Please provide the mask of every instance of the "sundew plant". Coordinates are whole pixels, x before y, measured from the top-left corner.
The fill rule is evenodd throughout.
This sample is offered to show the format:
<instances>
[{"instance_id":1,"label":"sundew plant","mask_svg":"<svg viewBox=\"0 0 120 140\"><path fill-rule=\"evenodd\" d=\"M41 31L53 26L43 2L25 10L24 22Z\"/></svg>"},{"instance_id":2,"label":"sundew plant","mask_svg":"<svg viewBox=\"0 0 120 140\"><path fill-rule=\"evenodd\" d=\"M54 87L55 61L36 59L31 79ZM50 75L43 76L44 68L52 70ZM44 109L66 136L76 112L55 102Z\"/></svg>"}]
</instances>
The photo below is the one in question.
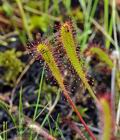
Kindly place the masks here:
<instances>
[{"instance_id":1,"label":"sundew plant","mask_svg":"<svg viewBox=\"0 0 120 140\"><path fill-rule=\"evenodd\" d=\"M33 54L34 57L39 60L39 59L44 60L45 65L47 70L48 68L55 79L61 89L61 90L72 108L85 128L86 132L90 135L91 139L95 140L97 139L96 137L85 122L82 117L76 106L72 100L70 96L69 83L70 85L69 81L65 82L66 70L68 74L72 75L72 77L77 83L77 80L81 80L82 84L83 82L83 87L88 90L88 92L93 99L98 109L99 113L101 110L101 115L100 119L103 124L100 129L103 129L101 136L101 140L111 140L114 138L114 134L112 132L114 128L113 125L114 125L112 117L111 108L111 101L108 101L107 98L103 97L96 97L91 85L89 84L86 73L83 69L82 61L80 56L79 53L77 40L76 33L73 22L70 20L68 20L59 27L56 34L54 39L54 43L52 43L46 39L41 41L42 40L37 40L28 44L28 51ZM101 55L105 55L107 57L101 49L98 49ZM93 51L97 52L97 48L94 47ZM112 66L112 62L110 60L109 65ZM75 77L79 77L76 81Z\"/></svg>"},{"instance_id":2,"label":"sundew plant","mask_svg":"<svg viewBox=\"0 0 120 140\"><path fill-rule=\"evenodd\" d=\"M0 0L0 140L15 140L19 139L30 140L120 140L120 0Z\"/></svg>"}]
</instances>

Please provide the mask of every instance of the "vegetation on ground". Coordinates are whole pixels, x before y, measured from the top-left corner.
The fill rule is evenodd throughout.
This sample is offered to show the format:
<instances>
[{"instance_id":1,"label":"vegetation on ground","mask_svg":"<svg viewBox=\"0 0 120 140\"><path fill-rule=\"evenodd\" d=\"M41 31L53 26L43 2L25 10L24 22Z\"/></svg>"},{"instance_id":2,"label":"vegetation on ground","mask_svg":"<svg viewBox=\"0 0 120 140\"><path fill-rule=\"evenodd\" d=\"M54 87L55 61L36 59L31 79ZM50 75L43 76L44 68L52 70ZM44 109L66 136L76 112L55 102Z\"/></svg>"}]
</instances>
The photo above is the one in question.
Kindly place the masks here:
<instances>
[{"instance_id":1,"label":"vegetation on ground","mask_svg":"<svg viewBox=\"0 0 120 140\"><path fill-rule=\"evenodd\" d=\"M18 139L33 140L91 140L120 140L120 24L120 0L38 0L1 0L0 3L0 140Z\"/></svg>"}]
</instances>

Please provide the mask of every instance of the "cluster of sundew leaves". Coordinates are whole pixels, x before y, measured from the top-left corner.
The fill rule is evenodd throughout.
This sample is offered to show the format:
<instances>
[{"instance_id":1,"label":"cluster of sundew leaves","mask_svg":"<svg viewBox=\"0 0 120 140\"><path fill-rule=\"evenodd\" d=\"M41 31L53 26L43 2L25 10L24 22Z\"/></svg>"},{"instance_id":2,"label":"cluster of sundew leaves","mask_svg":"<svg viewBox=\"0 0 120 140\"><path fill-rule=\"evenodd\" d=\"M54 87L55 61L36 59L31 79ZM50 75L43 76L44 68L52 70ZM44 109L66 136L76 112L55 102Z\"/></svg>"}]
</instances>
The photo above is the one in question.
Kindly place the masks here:
<instances>
[{"instance_id":1,"label":"cluster of sundew leaves","mask_svg":"<svg viewBox=\"0 0 120 140\"><path fill-rule=\"evenodd\" d=\"M44 64L45 64L45 76L46 82L48 82L50 85L55 86L53 85L57 86L56 85L58 86L58 82L53 75L50 68L49 67L47 63L46 64L45 63L44 59L45 58L43 58L41 53L38 53L37 48L37 46L41 43L46 44L46 46L49 45L51 49L50 50L50 51L52 54L54 58L53 58L55 61L57 67L58 67L61 74L64 79L64 84L66 88L69 93L73 93L75 92L77 87L81 84L80 82L80 78L76 75L74 70L69 61L63 48L60 43L59 43L57 38L58 38L59 34L58 32L54 34L56 34L57 34L57 36L55 35L55 38L51 38L53 39L49 40L49 43L45 43L46 41L48 42L48 40L45 40L42 36L42 39L40 35L37 35L37 39L34 41L29 41L27 45L27 50L28 48L29 53L37 59L41 65L41 68ZM74 86L72 85L73 81L75 82ZM58 29L59 27L57 26L54 28ZM53 45L50 45L51 44Z\"/></svg>"},{"instance_id":2,"label":"cluster of sundew leaves","mask_svg":"<svg viewBox=\"0 0 120 140\"><path fill-rule=\"evenodd\" d=\"M48 66L52 74L55 78L58 84L65 93L66 91L68 95L69 92L71 92L69 87L70 83L70 79L74 78L76 83L75 85L80 83L80 78L83 83L84 83L85 87L89 91L91 96L97 101L97 99L92 90L90 85L89 84L84 71L82 67L82 65L78 50L78 47L76 39L76 34L72 24L71 21L67 21L62 25L57 33L57 37L55 37L53 45L54 45L54 47L50 46L52 45L46 41L38 41L31 43L29 48L33 55L42 61L45 60L47 70L48 68ZM103 116L101 119L104 125L103 128L104 132L102 134L102 139L106 139L106 140L111 138L112 122L113 122L112 118L112 114L110 113L111 109L109 103L105 98L101 98L99 102L102 109ZM90 49L89 48L89 52L99 55L99 58L104 56L107 59L102 59L102 61L106 62L109 67L112 68L113 64L111 60L109 60L109 56L103 50L98 47L94 47ZM108 115L110 117L107 119ZM106 123L107 121L107 125Z\"/></svg>"},{"instance_id":3,"label":"cluster of sundew leaves","mask_svg":"<svg viewBox=\"0 0 120 140\"><path fill-rule=\"evenodd\" d=\"M60 30L58 31L59 33L58 43L60 42L60 45L59 45L55 48L51 46L51 45L48 41L44 42L46 41L39 42L38 40L36 43L33 44L32 42L32 48L31 50L31 45L27 48L32 52L33 56L35 54L36 57L43 58L48 66L52 74L55 78L59 85L63 91L64 94L67 99L78 116L80 120L81 121L88 132L94 140L96 139L92 133L88 128L81 116L72 100L71 99L69 95L69 92L67 91L64 79L65 71L66 68L69 68L70 72L74 69L74 73L78 75L82 80L86 87L89 91L92 90L89 85L84 73L82 70L81 65L78 64L80 63L75 62L75 64L74 65L73 61L79 61L76 51L76 49L77 48L73 49L74 46L71 46L71 43L72 41L72 45L73 45L74 37L74 35L72 39L72 33L73 32L69 32L71 35L68 34L68 37L70 37L67 43L70 43L69 49L70 51L72 47L73 52L74 51L76 52L72 54L73 55L75 55L74 59L70 59L69 53L69 51L67 53L66 49L66 45L64 48L64 42L63 45L59 39L61 36L62 38L61 30L62 32L62 27L64 32L64 28L66 24L65 22L65 25L61 26ZM60 62L60 58L68 58L66 59ZM78 67L80 66L80 74L78 71ZM61 62L65 64L61 67ZM59 52L58 53L57 58L56 56L56 52ZM76 69L76 65L78 65L77 67L77 71ZM60 69L63 67L65 69ZM59 49L56 51L55 50L55 49ZM69 64L69 67L65 67L68 66ZM64 34L63 35L65 38ZM95 99L94 95L93 96ZM62 53L61 51L62 49ZM70 54L71 56L71 52ZM66 28L65 29L66 31ZM92 96L92 93L91 94Z\"/></svg>"},{"instance_id":4,"label":"cluster of sundew leaves","mask_svg":"<svg viewBox=\"0 0 120 140\"><path fill-rule=\"evenodd\" d=\"M92 94L94 94L89 84L85 74L82 68L82 65L80 60L77 46L76 35L75 31L74 31L72 23L69 21L70 22L66 22L63 24L58 32L57 36L54 40L54 47L52 47L50 43L43 41L37 41L33 43L31 43L30 48L31 53L37 57L37 58L45 60L46 63L50 70L52 74L55 78L59 85L63 91L63 92L67 92L67 89L69 92L70 79L66 79L69 78L73 78L77 79L76 82L77 83L79 84L80 78L88 90L93 98L96 100L97 100L95 96ZM104 132L102 135L103 139L110 139L111 135L112 122L112 114L110 113L110 109L109 102L103 98L101 98L100 101L103 113L103 118L100 120L102 120L104 125L103 130L104 128ZM106 62L111 68L113 64L111 60L109 60L109 56L101 49L97 47L95 47L89 50L90 51L93 53L97 53L99 56L104 56L106 59L102 61L108 61ZM107 116L109 116L109 118L107 121ZM67 75L70 75L70 77L65 76ZM106 126L106 121L108 122ZM31 47L32 44L32 49Z\"/></svg>"},{"instance_id":5,"label":"cluster of sundew leaves","mask_svg":"<svg viewBox=\"0 0 120 140\"><path fill-rule=\"evenodd\" d=\"M71 93L71 92L75 92L77 87L83 83L80 82L80 78L85 85L85 88L88 89L88 90L94 99L97 97L95 97L90 85L89 85L87 76L84 70L83 61L81 58L79 47L77 43L76 36L76 30L75 30L73 22L70 20L66 22L61 26L60 26L58 31L57 34L53 40L52 45L50 50L53 56L57 66L58 67L60 72L64 78L63 82L67 90ZM43 42L45 41L40 40L40 41L38 40L34 42L32 42L27 46L33 46L29 48L32 53L32 55L37 56L38 60L40 57L40 61L43 63L42 55L37 53L39 52L37 51L36 50L36 46L42 41ZM51 77L48 79L52 80L51 83L54 83L56 86L56 80L52 77L53 73L49 71L51 71L51 69L47 68L50 66L46 65L46 75L50 75L46 78ZM72 81L74 81L74 87L72 84L71 85ZM71 54L68 53L71 51ZM66 43L68 44L63 44ZM92 80L91 83L93 82ZM69 49L66 49L67 48ZM70 82L71 80L71 83Z\"/></svg>"},{"instance_id":6,"label":"cluster of sundew leaves","mask_svg":"<svg viewBox=\"0 0 120 140\"><path fill-rule=\"evenodd\" d=\"M52 53L54 49L52 48L51 44L47 43L49 42L41 41L42 42L38 41L33 42L29 43L28 49L30 49L31 54L35 57L37 58L35 59L40 59L40 63L45 64L45 68L47 75L53 78L54 77L56 78L51 82L55 81L53 82L57 82L60 87L63 87L64 90L64 77L61 73L61 69L59 69L58 65L55 60ZM51 75L52 73L52 77Z\"/></svg>"},{"instance_id":7,"label":"cluster of sundew leaves","mask_svg":"<svg viewBox=\"0 0 120 140\"><path fill-rule=\"evenodd\" d=\"M90 85L89 85L87 77L84 70L83 71L82 62L83 62L80 58L80 53L76 38L76 32L74 28L73 22L70 20L66 22L61 26L59 27L59 31L57 32L57 36L55 36L54 41L54 47L50 47L50 50L54 58L53 58L56 64L59 69L59 70L62 75L62 77L68 77L63 80L65 86L68 91L73 92L76 88L76 86L70 87L71 84L67 81L70 81L67 79L72 79L74 80L76 84L73 85L77 85L80 84L80 79L81 79L85 87L89 92L92 97L97 101L97 99ZM31 46L29 47L28 47L32 53L32 55L37 56L37 58L43 58L42 57L42 56L36 48L41 41L37 40L37 41L31 43L27 46ZM47 73L49 72L48 67L46 64ZM54 78L50 78L54 81L55 82ZM42 59L39 60L43 62ZM45 49L45 46L42 48ZM53 73L52 74L54 77ZM44 42L43 40L42 42ZM49 75L51 75L50 73ZM51 69L50 70L51 72Z\"/></svg>"}]
</instances>

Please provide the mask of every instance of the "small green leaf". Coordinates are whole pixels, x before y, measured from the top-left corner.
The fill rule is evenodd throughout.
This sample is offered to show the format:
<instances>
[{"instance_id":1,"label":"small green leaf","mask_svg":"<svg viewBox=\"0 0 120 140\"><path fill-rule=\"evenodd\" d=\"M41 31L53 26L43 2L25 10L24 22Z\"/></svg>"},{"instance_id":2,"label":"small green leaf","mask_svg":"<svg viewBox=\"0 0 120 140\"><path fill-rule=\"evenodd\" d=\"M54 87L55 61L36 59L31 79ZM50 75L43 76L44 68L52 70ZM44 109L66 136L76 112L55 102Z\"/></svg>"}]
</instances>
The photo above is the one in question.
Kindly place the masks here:
<instances>
[{"instance_id":1,"label":"small green leaf","mask_svg":"<svg viewBox=\"0 0 120 140\"><path fill-rule=\"evenodd\" d=\"M40 28L43 32L46 32L48 27L49 22L49 18L46 14L46 16L32 16L30 22L30 29L32 30L36 28Z\"/></svg>"},{"instance_id":2,"label":"small green leaf","mask_svg":"<svg viewBox=\"0 0 120 140\"><path fill-rule=\"evenodd\" d=\"M80 113L83 117L87 114L84 113L89 109L81 107L79 108L78 109Z\"/></svg>"},{"instance_id":3,"label":"small green leaf","mask_svg":"<svg viewBox=\"0 0 120 140\"><path fill-rule=\"evenodd\" d=\"M97 54L100 60L104 62L112 69L113 67L113 63L108 54L100 48L98 47L91 47L89 51L93 53L93 54Z\"/></svg>"},{"instance_id":4,"label":"small green leaf","mask_svg":"<svg viewBox=\"0 0 120 140\"><path fill-rule=\"evenodd\" d=\"M10 4L6 1L4 2L2 7L5 12L8 16L11 16L13 14L13 10Z\"/></svg>"}]
</instances>

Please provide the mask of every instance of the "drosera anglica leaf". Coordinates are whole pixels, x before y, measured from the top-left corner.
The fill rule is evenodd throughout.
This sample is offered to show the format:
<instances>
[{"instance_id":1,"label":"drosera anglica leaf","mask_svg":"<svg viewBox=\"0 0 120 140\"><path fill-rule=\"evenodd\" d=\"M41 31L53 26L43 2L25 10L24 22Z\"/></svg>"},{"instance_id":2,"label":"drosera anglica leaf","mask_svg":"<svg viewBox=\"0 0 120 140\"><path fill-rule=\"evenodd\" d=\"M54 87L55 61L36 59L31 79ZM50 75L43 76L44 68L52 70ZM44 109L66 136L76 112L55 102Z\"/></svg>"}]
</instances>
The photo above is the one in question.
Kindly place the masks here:
<instances>
[{"instance_id":1,"label":"drosera anglica leaf","mask_svg":"<svg viewBox=\"0 0 120 140\"><path fill-rule=\"evenodd\" d=\"M85 74L82 68L82 65L81 60L80 62L76 51L76 46L77 46L75 38L72 33L71 24L70 26L69 22L65 22L61 27L60 32L60 38L59 38L62 43L67 55L67 56L69 59L71 63L71 65L72 65L79 76L84 84L86 88L89 92L92 97L93 97L95 101L99 102L94 93L91 87L88 82Z\"/></svg>"},{"instance_id":2,"label":"drosera anglica leaf","mask_svg":"<svg viewBox=\"0 0 120 140\"><path fill-rule=\"evenodd\" d=\"M91 55L96 54L99 58L99 59L108 65L111 70L113 67L114 66L112 61L109 55L106 51L105 49L100 48L100 46L98 45L92 44L94 45L92 45L85 50L85 53L87 53L87 55Z\"/></svg>"},{"instance_id":3,"label":"drosera anglica leaf","mask_svg":"<svg viewBox=\"0 0 120 140\"><path fill-rule=\"evenodd\" d=\"M74 111L75 111L81 122L85 128L86 130L89 134L93 140L96 140L95 136L93 134L90 129L89 129L87 125L84 121L78 110L76 106L69 95L69 94L65 87L64 83L64 79L54 59L52 52L52 48L50 43L46 42L43 42L39 43L35 46L33 46L37 49L34 49L34 52L36 52L35 56L38 55L39 55L44 59L46 63L49 67L53 75L57 81L62 90L64 94L64 95L70 104ZM30 47L29 48L30 50Z\"/></svg>"},{"instance_id":4,"label":"drosera anglica leaf","mask_svg":"<svg viewBox=\"0 0 120 140\"><path fill-rule=\"evenodd\" d=\"M74 69L74 68L71 64L71 63L68 58L66 54L65 49L64 49L62 44L59 40L60 34L59 36L59 32L57 32L57 36L54 39L53 46L55 47L52 47L52 53L56 63L59 68L60 71L64 78L64 83L65 87L67 90L68 91L71 93L75 93L76 92L78 88L77 89L78 82L80 86L81 83L82 84L80 79L78 75ZM76 81L76 85L75 83L74 86L73 87L73 82L74 84Z\"/></svg>"},{"instance_id":5,"label":"drosera anglica leaf","mask_svg":"<svg viewBox=\"0 0 120 140\"><path fill-rule=\"evenodd\" d=\"M40 43L37 47L37 52L40 52L41 53L43 58L48 65L50 69L51 70L53 75L56 79L58 82L58 83L62 83L63 80L62 77L60 78L61 75L57 66L56 65L55 61L52 55L51 49L49 44L47 45L43 43L41 45Z\"/></svg>"},{"instance_id":6,"label":"drosera anglica leaf","mask_svg":"<svg viewBox=\"0 0 120 140\"><path fill-rule=\"evenodd\" d=\"M98 105L98 109L100 114L99 113L100 118L99 116L100 120L100 127L102 130L102 132L99 137L100 140L115 140L114 133L114 128L115 128L113 120L111 102L109 99L109 94L111 93L107 94L109 93L104 93L106 94L101 97L100 96L100 100L101 106Z\"/></svg>"}]
</instances>

